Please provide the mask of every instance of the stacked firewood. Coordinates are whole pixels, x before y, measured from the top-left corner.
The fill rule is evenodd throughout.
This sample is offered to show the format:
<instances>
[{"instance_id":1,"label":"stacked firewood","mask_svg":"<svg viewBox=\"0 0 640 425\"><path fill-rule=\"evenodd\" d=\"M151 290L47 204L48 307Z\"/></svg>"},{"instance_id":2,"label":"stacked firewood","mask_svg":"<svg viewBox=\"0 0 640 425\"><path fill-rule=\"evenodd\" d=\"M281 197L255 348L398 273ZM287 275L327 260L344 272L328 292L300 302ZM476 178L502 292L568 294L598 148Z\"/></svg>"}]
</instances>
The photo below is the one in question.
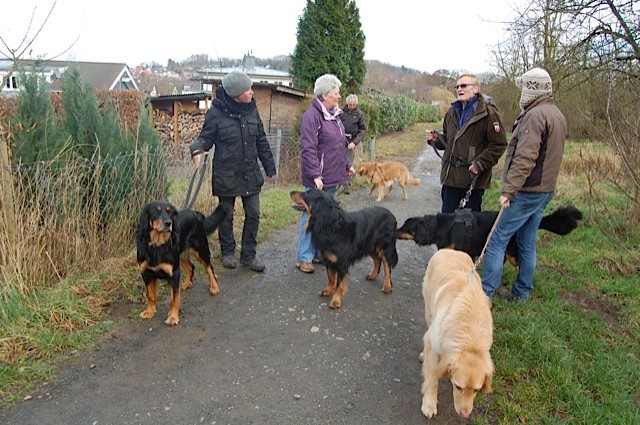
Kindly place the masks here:
<instances>
[{"instance_id":1,"label":"stacked firewood","mask_svg":"<svg viewBox=\"0 0 640 425\"><path fill-rule=\"evenodd\" d=\"M199 112L195 113L182 111L178 113L178 123L177 146L176 143L176 136L174 132L174 116L161 110L154 115L154 127L158 133L167 151L175 157L181 158L188 152L188 148L191 143L199 134L202 128L205 114Z\"/></svg>"}]
</instances>

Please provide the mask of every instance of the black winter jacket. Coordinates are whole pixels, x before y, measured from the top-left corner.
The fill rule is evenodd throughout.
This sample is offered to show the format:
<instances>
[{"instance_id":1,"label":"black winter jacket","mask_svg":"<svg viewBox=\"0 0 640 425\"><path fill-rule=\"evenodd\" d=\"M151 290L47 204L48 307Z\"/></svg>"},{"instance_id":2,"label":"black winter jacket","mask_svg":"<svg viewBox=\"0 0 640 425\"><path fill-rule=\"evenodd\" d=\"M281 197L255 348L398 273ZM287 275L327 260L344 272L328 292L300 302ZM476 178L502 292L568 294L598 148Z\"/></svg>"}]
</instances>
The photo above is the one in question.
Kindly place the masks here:
<instances>
[{"instance_id":1,"label":"black winter jacket","mask_svg":"<svg viewBox=\"0 0 640 425\"><path fill-rule=\"evenodd\" d=\"M201 133L190 146L191 155L208 151L215 145L213 160L213 196L247 196L260 192L264 179L258 162L259 158L267 176L274 176L276 172L275 163L257 107L254 99L248 104L238 104L226 96L221 86L216 92L216 98L206 115Z\"/></svg>"}]
</instances>

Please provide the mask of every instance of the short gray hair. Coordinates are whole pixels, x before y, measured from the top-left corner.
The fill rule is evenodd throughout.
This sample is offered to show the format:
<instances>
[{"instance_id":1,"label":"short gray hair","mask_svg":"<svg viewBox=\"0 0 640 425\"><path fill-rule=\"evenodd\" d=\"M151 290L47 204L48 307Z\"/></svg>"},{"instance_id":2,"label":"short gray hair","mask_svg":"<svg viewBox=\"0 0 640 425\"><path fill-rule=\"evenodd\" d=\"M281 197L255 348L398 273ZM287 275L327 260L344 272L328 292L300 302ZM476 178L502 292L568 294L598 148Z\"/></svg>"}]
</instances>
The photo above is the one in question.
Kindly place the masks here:
<instances>
[{"instance_id":1,"label":"short gray hair","mask_svg":"<svg viewBox=\"0 0 640 425\"><path fill-rule=\"evenodd\" d=\"M348 95L345 102L347 103L345 104L352 104L357 105L358 103L358 98L356 94L352 94Z\"/></svg>"},{"instance_id":2,"label":"short gray hair","mask_svg":"<svg viewBox=\"0 0 640 425\"><path fill-rule=\"evenodd\" d=\"M321 97L327 94L332 90L336 88L340 88L342 84L340 80L336 76L332 74L324 74L316 79L314 87L314 96L322 100Z\"/></svg>"}]
</instances>

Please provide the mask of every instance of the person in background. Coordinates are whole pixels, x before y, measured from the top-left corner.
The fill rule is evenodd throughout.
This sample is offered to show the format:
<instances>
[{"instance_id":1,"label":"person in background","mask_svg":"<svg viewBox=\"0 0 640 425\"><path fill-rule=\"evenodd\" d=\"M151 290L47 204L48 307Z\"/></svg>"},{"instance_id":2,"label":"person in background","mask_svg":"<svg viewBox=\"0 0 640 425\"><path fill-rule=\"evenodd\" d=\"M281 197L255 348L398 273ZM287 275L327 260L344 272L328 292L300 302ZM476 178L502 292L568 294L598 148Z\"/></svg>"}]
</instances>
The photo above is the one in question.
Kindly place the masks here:
<instances>
[{"instance_id":1,"label":"person in background","mask_svg":"<svg viewBox=\"0 0 640 425\"><path fill-rule=\"evenodd\" d=\"M526 301L531 295L537 258L536 247L536 234L546 206L553 196L564 152L564 145L568 130L567 121L562 113L555 104L552 95L552 79L545 69L535 68L528 71L521 77L516 78L516 84L521 90L520 105L522 112L515 122L513 132L507 150L501 194L499 201L504 210L487 245L482 276L482 284L485 292L492 300L495 291L501 284L505 251L510 238L516 233L519 253L519 272L511 291L503 287L497 292L503 297L519 301Z\"/></svg>"},{"instance_id":2,"label":"person in background","mask_svg":"<svg viewBox=\"0 0 640 425\"><path fill-rule=\"evenodd\" d=\"M493 167L503 154L507 145L506 134L497 110L490 97L480 93L480 84L474 74L463 74L458 79L455 87L457 99L445 115L442 135L433 130L426 130L427 142L439 150L444 150L440 177L441 185L442 213L452 213L458 208L475 178L475 183L465 207L480 212L484 190L489 187Z\"/></svg>"},{"instance_id":3,"label":"person in background","mask_svg":"<svg viewBox=\"0 0 640 425\"><path fill-rule=\"evenodd\" d=\"M346 102L343 108L343 112L340 117L345 128L346 136L346 152L350 166L353 166L355 155L355 148L363 139L366 132L366 124L364 114L358 107L358 98L356 94L351 94L346 97ZM343 189L345 194L350 194L350 187L352 180L350 176L343 187Z\"/></svg>"},{"instance_id":4,"label":"person in background","mask_svg":"<svg viewBox=\"0 0 640 425\"><path fill-rule=\"evenodd\" d=\"M259 196L264 179L258 160L262 165L268 180L272 181L276 173L275 163L253 95L251 79L245 73L233 71L223 77L221 86L216 91L216 98L206 115L200 134L190 146L191 155L195 165L199 167L204 155L215 145L213 161L213 195L218 197L220 204L226 203L234 207L236 197L241 197L243 203L244 215L240 256L240 263L254 271L261 272L266 268L256 257L257 238L260 218L260 203ZM237 264L235 255L236 245L233 230L233 214L230 214L218 229L223 266L227 268L235 268Z\"/></svg>"},{"instance_id":5,"label":"person in background","mask_svg":"<svg viewBox=\"0 0 640 425\"><path fill-rule=\"evenodd\" d=\"M345 183L347 177L355 175L355 170L350 164L346 156L345 135L345 130L340 117L342 111L339 107L341 82L335 75L325 74L316 79L314 87L314 96L309 106L302 116L300 125L301 145L301 171L302 183L307 191L312 188L326 191L335 197L337 187ZM314 273L313 262L320 262L320 254L316 252L311 239L311 235L307 230L308 214L302 213L300 221L297 251L296 267L304 273Z\"/></svg>"}]
</instances>

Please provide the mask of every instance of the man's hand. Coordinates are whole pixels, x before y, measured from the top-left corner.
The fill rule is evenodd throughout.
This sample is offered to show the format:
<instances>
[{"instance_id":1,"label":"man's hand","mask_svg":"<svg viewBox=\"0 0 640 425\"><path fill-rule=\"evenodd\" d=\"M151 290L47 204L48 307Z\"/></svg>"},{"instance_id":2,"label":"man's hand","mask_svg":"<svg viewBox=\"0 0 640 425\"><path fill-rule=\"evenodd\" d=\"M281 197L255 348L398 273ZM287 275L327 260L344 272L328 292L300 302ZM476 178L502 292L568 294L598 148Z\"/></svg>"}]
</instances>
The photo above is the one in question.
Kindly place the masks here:
<instances>
[{"instance_id":1,"label":"man's hand","mask_svg":"<svg viewBox=\"0 0 640 425\"><path fill-rule=\"evenodd\" d=\"M204 156L208 154L208 152L198 151L194 151L194 153L192 157L192 160L196 169L198 169L202 163L203 162Z\"/></svg>"},{"instance_id":2,"label":"man's hand","mask_svg":"<svg viewBox=\"0 0 640 425\"><path fill-rule=\"evenodd\" d=\"M350 167L348 170L348 175L350 176L354 176L356 175L356 171L354 167Z\"/></svg>"},{"instance_id":3,"label":"man's hand","mask_svg":"<svg viewBox=\"0 0 640 425\"><path fill-rule=\"evenodd\" d=\"M501 206L507 208L509 208L510 204L510 198L507 197L503 195L502 194L499 200Z\"/></svg>"},{"instance_id":4,"label":"man's hand","mask_svg":"<svg viewBox=\"0 0 640 425\"><path fill-rule=\"evenodd\" d=\"M322 190L323 188L323 182L321 178L319 177L317 178L315 178L314 181L315 184L317 189Z\"/></svg>"},{"instance_id":5,"label":"man's hand","mask_svg":"<svg viewBox=\"0 0 640 425\"><path fill-rule=\"evenodd\" d=\"M436 131L432 129L428 129L430 130L426 130L426 138L428 142L433 142L437 140L438 139L438 135Z\"/></svg>"},{"instance_id":6,"label":"man's hand","mask_svg":"<svg viewBox=\"0 0 640 425\"><path fill-rule=\"evenodd\" d=\"M353 150L354 149L356 145L352 142L350 142L347 146L347 147L349 150Z\"/></svg>"}]
</instances>

